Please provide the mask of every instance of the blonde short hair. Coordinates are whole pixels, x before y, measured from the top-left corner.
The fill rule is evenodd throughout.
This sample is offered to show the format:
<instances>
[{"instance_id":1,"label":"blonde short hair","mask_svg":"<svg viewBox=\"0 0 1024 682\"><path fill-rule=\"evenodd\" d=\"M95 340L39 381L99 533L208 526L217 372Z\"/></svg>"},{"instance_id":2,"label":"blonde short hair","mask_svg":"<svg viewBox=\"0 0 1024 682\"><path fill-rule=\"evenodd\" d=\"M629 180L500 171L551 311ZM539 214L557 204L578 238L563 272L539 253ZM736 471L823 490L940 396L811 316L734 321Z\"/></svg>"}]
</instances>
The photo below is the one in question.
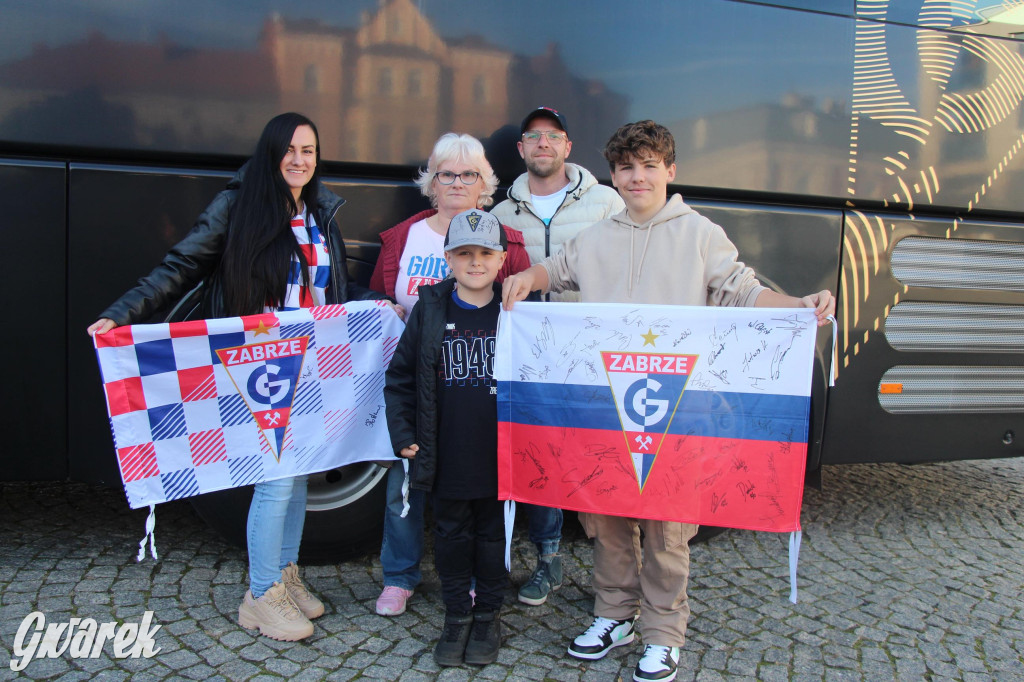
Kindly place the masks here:
<instances>
[{"instance_id":1,"label":"blonde short hair","mask_svg":"<svg viewBox=\"0 0 1024 682\"><path fill-rule=\"evenodd\" d=\"M437 196L433 189L433 182L434 175L441 164L452 161L465 163L480 173L480 180L485 184L478 203L478 208L486 208L494 203L493 195L498 185L498 179L486 157L482 143L473 136L466 134L458 134L450 132L441 136L435 144L428 161L427 168L420 170L416 182L424 196L430 199L432 207L437 207Z\"/></svg>"}]
</instances>

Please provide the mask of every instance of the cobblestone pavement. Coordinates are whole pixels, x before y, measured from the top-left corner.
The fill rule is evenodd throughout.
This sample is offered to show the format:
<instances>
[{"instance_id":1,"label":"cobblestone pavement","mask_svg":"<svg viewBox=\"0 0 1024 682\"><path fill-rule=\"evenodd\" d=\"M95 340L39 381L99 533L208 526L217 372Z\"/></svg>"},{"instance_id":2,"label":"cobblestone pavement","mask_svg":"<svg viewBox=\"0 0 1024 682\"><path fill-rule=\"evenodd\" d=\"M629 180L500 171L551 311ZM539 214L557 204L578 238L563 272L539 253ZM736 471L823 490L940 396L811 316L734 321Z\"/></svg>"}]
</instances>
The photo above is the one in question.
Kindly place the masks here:
<instances>
[{"instance_id":1,"label":"cobblestone pavement","mask_svg":"<svg viewBox=\"0 0 1024 682\"><path fill-rule=\"evenodd\" d=\"M823 492L807 491L803 515L804 537L800 558L800 602L788 602L787 536L730 530L693 549L690 630L680 665L680 680L758 679L769 680L1022 680L1024 671L1024 459L912 466L864 465L826 468ZM503 616L506 634L499 661L487 667L438 670L430 654L443 619L438 582L431 569L405 615L389 619L373 614L381 574L377 557L306 569L307 580L328 605L313 637L303 643L279 643L247 633L234 623L245 580L245 555L207 529L184 501L159 506L157 529L160 561L133 562L146 513L128 510L120 491L75 484L0 484L0 680L17 676L9 667L15 633L28 612L41 611L49 623L67 622L73 617L139 623L145 610L153 610L160 650L153 658L115 659L109 642L97 659L34 659L20 675L36 679L146 679L445 680L630 680L640 644L618 648L602 661L580 663L563 655L570 638L589 623L591 546L573 521L564 542L566 584L542 607L523 607L511 592ZM517 585L527 577L531 548L517 538L512 577Z\"/></svg>"}]
</instances>

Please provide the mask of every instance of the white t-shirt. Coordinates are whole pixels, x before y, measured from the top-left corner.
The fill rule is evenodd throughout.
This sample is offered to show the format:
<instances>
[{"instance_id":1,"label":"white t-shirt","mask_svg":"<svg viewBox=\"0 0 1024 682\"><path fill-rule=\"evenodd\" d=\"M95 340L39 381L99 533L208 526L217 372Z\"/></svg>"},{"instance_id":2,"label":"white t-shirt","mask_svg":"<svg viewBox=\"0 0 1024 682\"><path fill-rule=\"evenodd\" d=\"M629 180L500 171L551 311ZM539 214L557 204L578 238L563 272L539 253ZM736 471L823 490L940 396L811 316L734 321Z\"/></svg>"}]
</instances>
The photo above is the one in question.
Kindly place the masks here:
<instances>
[{"instance_id":1,"label":"white t-shirt","mask_svg":"<svg viewBox=\"0 0 1024 682\"><path fill-rule=\"evenodd\" d=\"M399 272L396 280L395 295L398 304L402 305L408 314L418 300L418 286L438 283L448 275L448 267L444 257L444 236L431 229L425 220L421 220L411 225L399 263Z\"/></svg>"},{"instance_id":2,"label":"white t-shirt","mask_svg":"<svg viewBox=\"0 0 1024 682\"><path fill-rule=\"evenodd\" d=\"M567 191L571 188L571 182L560 190L550 195L542 196L531 194L531 201L537 215L545 224L549 224L549 222L563 202Z\"/></svg>"}]
</instances>

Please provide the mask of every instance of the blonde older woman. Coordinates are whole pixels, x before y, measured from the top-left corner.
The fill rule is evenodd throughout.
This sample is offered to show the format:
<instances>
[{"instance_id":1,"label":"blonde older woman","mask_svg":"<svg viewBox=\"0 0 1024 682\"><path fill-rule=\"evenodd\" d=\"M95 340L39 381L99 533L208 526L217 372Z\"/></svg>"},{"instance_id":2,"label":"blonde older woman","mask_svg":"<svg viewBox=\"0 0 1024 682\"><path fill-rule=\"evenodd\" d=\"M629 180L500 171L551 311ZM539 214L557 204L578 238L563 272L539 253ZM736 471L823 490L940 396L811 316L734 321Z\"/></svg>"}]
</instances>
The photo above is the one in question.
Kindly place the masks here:
<instances>
[{"instance_id":1,"label":"blonde older woman","mask_svg":"<svg viewBox=\"0 0 1024 682\"><path fill-rule=\"evenodd\" d=\"M492 204L498 180L485 156L482 144L475 138L467 134L446 133L436 142L425 169L420 171L417 183L434 208L419 213L380 234L382 248L370 281L370 289L388 294L409 313L417 302L419 286L437 283L448 275L443 245L451 219L458 213L475 208L482 209ZM408 498L410 508L406 517L402 518L404 467L393 466L388 473L387 498L381 554L384 588L376 603L376 613L387 616L401 614L421 579L420 563L423 546L425 493L411 489ZM505 227L509 247L507 259L498 274L497 281L528 268L530 263L520 231Z\"/></svg>"}]
</instances>

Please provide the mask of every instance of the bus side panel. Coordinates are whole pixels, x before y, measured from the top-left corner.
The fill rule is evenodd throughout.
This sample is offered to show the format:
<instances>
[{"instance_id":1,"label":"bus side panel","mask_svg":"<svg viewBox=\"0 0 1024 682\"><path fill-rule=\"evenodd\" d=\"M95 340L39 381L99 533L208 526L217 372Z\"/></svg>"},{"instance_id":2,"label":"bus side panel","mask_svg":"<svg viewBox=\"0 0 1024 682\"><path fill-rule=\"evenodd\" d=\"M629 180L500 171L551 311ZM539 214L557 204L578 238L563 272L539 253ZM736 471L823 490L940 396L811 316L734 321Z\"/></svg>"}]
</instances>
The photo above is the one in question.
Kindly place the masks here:
<instances>
[{"instance_id":1,"label":"bus side panel","mask_svg":"<svg viewBox=\"0 0 1024 682\"><path fill-rule=\"evenodd\" d=\"M1024 456L1024 390L1024 322L1024 225L925 218L912 219L852 211L848 214L844 239L842 283L837 293L839 327L837 384L830 391L823 463L906 462Z\"/></svg>"},{"instance_id":2,"label":"bus side panel","mask_svg":"<svg viewBox=\"0 0 1024 682\"><path fill-rule=\"evenodd\" d=\"M842 212L731 203L693 202L698 211L720 225L737 247L740 260L752 267L764 284L789 295L802 296L826 289L835 292L838 284L842 222ZM826 411L828 361L831 351L831 335L826 327L819 331L814 384L812 388L811 431L809 435L808 470L818 469Z\"/></svg>"},{"instance_id":3,"label":"bus side panel","mask_svg":"<svg viewBox=\"0 0 1024 682\"><path fill-rule=\"evenodd\" d=\"M189 231L195 220L216 193L224 187L229 175L206 172L202 174L179 171L153 171L141 168L71 164L69 178L70 209L68 218L69 278L77 285L68 291L68 392L71 408L68 418L70 477L75 480L112 484L120 481L95 352L85 330L106 307L159 263L166 252Z\"/></svg>"},{"instance_id":4,"label":"bus side panel","mask_svg":"<svg viewBox=\"0 0 1024 682\"><path fill-rule=\"evenodd\" d=\"M0 433L4 434L1 451L12 455L3 459L3 473L0 480L53 480L67 477L68 464L65 449L66 387L66 368L63 340L65 325L62 309L67 283L65 266L66 256L64 233L66 167L63 163L0 161L0 204L3 208L0 235L0 252L7 255L0 271L0 286L5 298L6 324L0 339L0 356L4 361L5 391L0 412Z\"/></svg>"}]
</instances>

